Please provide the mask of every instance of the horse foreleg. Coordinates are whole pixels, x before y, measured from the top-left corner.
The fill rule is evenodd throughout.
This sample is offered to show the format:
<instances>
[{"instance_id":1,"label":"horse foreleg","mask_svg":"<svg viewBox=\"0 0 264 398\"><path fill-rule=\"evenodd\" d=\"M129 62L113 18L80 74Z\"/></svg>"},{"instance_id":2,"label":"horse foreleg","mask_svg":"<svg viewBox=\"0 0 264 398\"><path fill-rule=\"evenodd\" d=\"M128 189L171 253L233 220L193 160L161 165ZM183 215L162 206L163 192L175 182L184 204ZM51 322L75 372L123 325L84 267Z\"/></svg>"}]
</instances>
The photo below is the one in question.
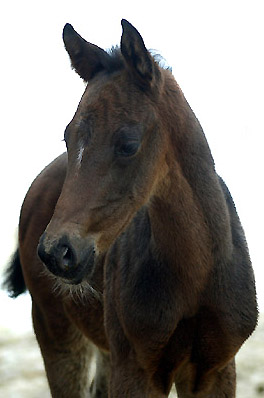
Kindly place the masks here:
<instances>
[{"instance_id":1,"label":"horse foreleg","mask_svg":"<svg viewBox=\"0 0 264 398\"><path fill-rule=\"evenodd\" d=\"M218 372L215 384L213 390L213 395L212 396L216 398L235 398L236 394L236 376L235 361L233 358L233 360L229 362L227 366L222 370Z\"/></svg>"},{"instance_id":2,"label":"horse foreleg","mask_svg":"<svg viewBox=\"0 0 264 398\"><path fill-rule=\"evenodd\" d=\"M226 367L221 370L217 371L213 378L213 382L209 384L208 388L203 389L195 392L190 392L190 385L191 383L187 380L183 381L180 383L175 383L177 392L179 398L235 398L236 394L236 381L235 360L231 360Z\"/></svg>"},{"instance_id":3,"label":"horse foreleg","mask_svg":"<svg viewBox=\"0 0 264 398\"><path fill-rule=\"evenodd\" d=\"M136 358L133 358L133 353L130 353L129 357L123 361L111 361L111 368L109 388L109 398L156 398L167 398L168 394L156 385L151 375L148 370L144 370L137 362Z\"/></svg>"},{"instance_id":4,"label":"horse foreleg","mask_svg":"<svg viewBox=\"0 0 264 398\"><path fill-rule=\"evenodd\" d=\"M110 361L109 354L103 352L98 349L96 349L96 369L94 378L90 389L92 398L107 398L108 396L108 384L110 369Z\"/></svg>"},{"instance_id":5,"label":"horse foreleg","mask_svg":"<svg viewBox=\"0 0 264 398\"><path fill-rule=\"evenodd\" d=\"M93 354L93 349L87 338L63 315L62 308L58 308L54 302L53 310L45 311L37 306L33 301L32 309L33 323L36 335L41 351L50 388L51 394L53 398L85 398L89 397L89 370L90 364Z\"/></svg>"}]
</instances>

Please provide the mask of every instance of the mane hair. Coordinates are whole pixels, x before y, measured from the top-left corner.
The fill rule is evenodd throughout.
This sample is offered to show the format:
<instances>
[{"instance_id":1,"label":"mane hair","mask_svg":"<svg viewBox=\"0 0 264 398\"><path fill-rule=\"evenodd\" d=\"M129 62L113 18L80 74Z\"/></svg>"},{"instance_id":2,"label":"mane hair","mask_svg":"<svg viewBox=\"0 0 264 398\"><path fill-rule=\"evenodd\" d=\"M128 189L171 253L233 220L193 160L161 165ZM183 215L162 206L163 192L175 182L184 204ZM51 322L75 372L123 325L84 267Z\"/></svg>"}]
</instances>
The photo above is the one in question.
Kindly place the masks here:
<instances>
[{"instance_id":1,"label":"mane hair","mask_svg":"<svg viewBox=\"0 0 264 398\"><path fill-rule=\"evenodd\" d=\"M125 63L119 46L112 46L111 48L106 51L110 57L108 59L107 65L104 66L109 74L116 72L121 71L125 68Z\"/></svg>"},{"instance_id":2,"label":"mane hair","mask_svg":"<svg viewBox=\"0 0 264 398\"><path fill-rule=\"evenodd\" d=\"M116 72L121 71L125 68L125 63L119 46L114 46L112 47L106 51L110 57L108 58L108 62L104 66L108 74L111 74ZM155 63L162 69L165 70L172 72L172 69L168 64L165 58L163 57L158 53L154 49L150 50L149 51Z\"/></svg>"}]
</instances>

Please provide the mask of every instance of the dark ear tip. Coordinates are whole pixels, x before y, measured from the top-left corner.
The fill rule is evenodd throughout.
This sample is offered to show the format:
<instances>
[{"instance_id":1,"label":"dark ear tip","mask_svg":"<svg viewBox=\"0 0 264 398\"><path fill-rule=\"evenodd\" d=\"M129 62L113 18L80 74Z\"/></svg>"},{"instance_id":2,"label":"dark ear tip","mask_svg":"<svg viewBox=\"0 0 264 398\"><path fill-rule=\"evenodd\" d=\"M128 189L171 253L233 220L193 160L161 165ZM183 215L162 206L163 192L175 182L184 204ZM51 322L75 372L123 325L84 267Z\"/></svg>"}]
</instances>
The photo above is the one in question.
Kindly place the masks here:
<instances>
[{"instance_id":1,"label":"dark ear tip","mask_svg":"<svg viewBox=\"0 0 264 398\"><path fill-rule=\"evenodd\" d=\"M71 24L67 23L66 23L63 29L63 38L72 34L75 32Z\"/></svg>"},{"instance_id":2,"label":"dark ear tip","mask_svg":"<svg viewBox=\"0 0 264 398\"><path fill-rule=\"evenodd\" d=\"M121 23L123 30L128 29L130 28L135 29L132 24L125 19L123 19L122 18Z\"/></svg>"},{"instance_id":3,"label":"dark ear tip","mask_svg":"<svg viewBox=\"0 0 264 398\"><path fill-rule=\"evenodd\" d=\"M121 22L122 27L124 28L125 25L129 23L128 22L126 19L122 19Z\"/></svg>"}]
</instances>

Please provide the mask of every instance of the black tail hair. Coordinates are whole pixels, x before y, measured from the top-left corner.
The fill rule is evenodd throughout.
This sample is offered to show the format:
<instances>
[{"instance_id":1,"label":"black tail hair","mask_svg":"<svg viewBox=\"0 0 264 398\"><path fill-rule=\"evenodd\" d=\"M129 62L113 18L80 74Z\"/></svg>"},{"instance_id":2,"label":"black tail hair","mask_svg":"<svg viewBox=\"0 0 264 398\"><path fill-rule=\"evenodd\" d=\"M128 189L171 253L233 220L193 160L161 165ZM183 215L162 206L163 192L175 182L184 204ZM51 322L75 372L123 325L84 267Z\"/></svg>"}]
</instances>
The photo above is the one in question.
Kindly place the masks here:
<instances>
[{"instance_id":1,"label":"black tail hair","mask_svg":"<svg viewBox=\"0 0 264 398\"><path fill-rule=\"evenodd\" d=\"M5 272L5 275L3 283L3 288L8 291L10 297L15 298L26 291L26 287L22 271L19 254L19 249L17 249L12 258Z\"/></svg>"}]
</instances>

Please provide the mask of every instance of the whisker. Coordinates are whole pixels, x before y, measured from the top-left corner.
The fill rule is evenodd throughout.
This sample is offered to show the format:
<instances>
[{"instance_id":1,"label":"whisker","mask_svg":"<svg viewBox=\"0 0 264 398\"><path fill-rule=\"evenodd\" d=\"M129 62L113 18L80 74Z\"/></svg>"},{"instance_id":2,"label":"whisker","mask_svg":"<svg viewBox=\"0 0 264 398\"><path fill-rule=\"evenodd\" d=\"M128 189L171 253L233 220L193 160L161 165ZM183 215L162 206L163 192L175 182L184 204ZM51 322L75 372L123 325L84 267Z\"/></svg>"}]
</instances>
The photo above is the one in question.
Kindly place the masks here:
<instances>
[{"instance_id":1,"label":"whisker","mask_svg":"<svg viewBox=\"0 0 264 398\"><path fill-rule=\"evenodd\" d=\"M96 287L91 286L88 281L85 280L80 283L76 285L67 283L62 279L54 275L45 268L40 272L40 277L44 276L49 278L52 282L52 291L57 297L65 299L70 299L77 303L81 303L90 302L94 300L102 302L103 301L102 294Z\"/></svg>"}]
</instances>

